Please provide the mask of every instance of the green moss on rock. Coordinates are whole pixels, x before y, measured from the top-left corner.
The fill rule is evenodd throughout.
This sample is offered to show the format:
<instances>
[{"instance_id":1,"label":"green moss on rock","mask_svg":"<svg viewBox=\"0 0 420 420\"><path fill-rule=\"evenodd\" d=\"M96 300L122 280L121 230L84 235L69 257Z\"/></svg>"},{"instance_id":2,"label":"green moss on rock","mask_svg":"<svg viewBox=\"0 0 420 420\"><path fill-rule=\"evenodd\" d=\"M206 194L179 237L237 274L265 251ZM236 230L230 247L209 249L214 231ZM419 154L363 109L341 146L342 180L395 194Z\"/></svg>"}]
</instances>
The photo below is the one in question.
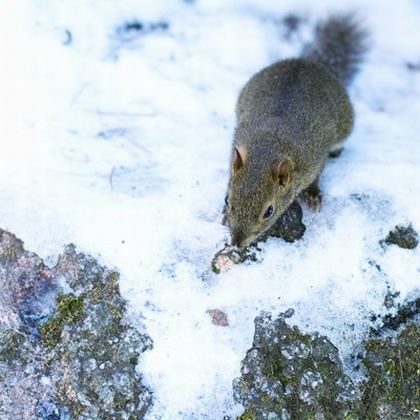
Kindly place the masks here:
<instances>
[{"instance_id":1,"label":"green moss on rock","mask_svg":"<svg viewBox=\"0 0 420 420\"><path fill-rule=\"evenodd\" d=\"M8 363L12 361L20 355L23 345L25 341L25 336L19 332L8 329L3 329L0 324L0 362L4 362Z\"/></svg>"},{"instance_id":2,"label":"green moss on rock","mask_svg":"<svg viewBox=\"0 0 420 420\"><path fill-rule=\"evenodd\" d=\"M366 367L368 379L364 386L361 408L359 414L365 413L367 419L387 418L392 419L418 419L420 414L420 325L412 324L405 327L397 336L370 340L365 343L366 354L362 362Z\"/></svg>"},{"instance_id":3,"label":"green moss on rock","mask_svg":"<svg viewBox=\"0 0 420 420\"><path fill-rule=\"evenodd\" d=\"M76 296L73 294L62 294L57 297L57 307L55 316L51 318L40 328L41 340L44 346L49 347L54 347L60 340L61 335L65 325L70 323L74 323L79 321L83 318L84 296Z\"/></svg>"},{"instance_id":4,"label":"green moss on rock","mask_svg":"<svg viewBox=\"0 0 420 420\"><path fill-rule=\"evenodd\" d=\"M35 254L24 249L23 243L12 234L0 229L0 279L2 314L0 321L0 418L81 419L142 419L152 403L152 394L143 384L143 380L137 369L137 363L141 353L152 347L149 337L130 324L126 314L126 303L119 291L119 274L103 267L92 257L77 252L73 245L67 246L54 268L49 267Z\"/></svg>"},{"instance_id":5,"label":"green moss on rock","mask_svg":"<svg viewBox=\"0 0 420 420\"><path fill-rule=\"evenodd\" d=\"M252 408L248 409L247 409L243 414L238 417L238 420L258 420L258 418L251 412L252 410Z\"/></svg>"},{"instance_id":6,"label":"green moss on rock","mask_svg":"<svg viewBox=\"0 0 420 420\"><path fill-rule=\"evenodd\" d=\"M350 413L352 399L354 398L355 390L351 381L343 372L337 349L324 337L314 334L303 334L296 326L291 327L285 322L285 318L291 316L293 312L289 311L273 321L268 313L255 319L255 332L253 344L242 363L241 377L234 380L234 398L245 406L245 411L239 419L287 419L342 418Z\"/></svg>"},{"instance_id":7,"label":"green moss on rock","mask_svg":"<svg viewBox=\"0 0 420 420\"><path fill-rule=\"evenodd\" d=\"M119 292L119 274L101 267L92 257L76 252L74 246L68 246L56 266L57 274L65 279L79 297L60 297L57 301L56 316L49 321L54 338L55 331L64 326L66 334L60 334L60 340L54 347L54 366L63 373L59 383L60 391L57 396L62 404L66 406L72 415L78 418L142 418L151 404L151 393L141 384L141 377L136 371L137 362L141 353L152 346L149 336L142 335L125 321L126 303Z\"/></svg>"},{"instance_id":8,"label":"green moss on rock","mask_svg":"<svg viewBox=\"0 0 420 420\"><path fill-rule=\"evenodd\" d=\"M75 322L81 320L83 313L83 306L84 296L74 296L72 293L67 295L59 295L57 299L57 310L61 319L64 323Z\"/></svg>"},{"instance_id":9,"label":"green moss on rock","mask_svg":"<svg viewBox=\"0 0 420 420\"><path fill-rule=\"evenodd\" d=\"M372 420L420 419L420 326L415 323L402 325L398 333L388 331L386 337L371 337L363 343L364 353L361 363L365 366L366 379L356 387L343 371L337 349L326 338L316 334L304 334L295 326L289 326L284 319L293 313L289 311L273 320L270 314L264 314L255 319L255 333L252 347L242 362L241 376L233 381L234 398L244 406L244 411L239 420L282 419L311 420L315 419Z\"/></svg>"}]
</instances>

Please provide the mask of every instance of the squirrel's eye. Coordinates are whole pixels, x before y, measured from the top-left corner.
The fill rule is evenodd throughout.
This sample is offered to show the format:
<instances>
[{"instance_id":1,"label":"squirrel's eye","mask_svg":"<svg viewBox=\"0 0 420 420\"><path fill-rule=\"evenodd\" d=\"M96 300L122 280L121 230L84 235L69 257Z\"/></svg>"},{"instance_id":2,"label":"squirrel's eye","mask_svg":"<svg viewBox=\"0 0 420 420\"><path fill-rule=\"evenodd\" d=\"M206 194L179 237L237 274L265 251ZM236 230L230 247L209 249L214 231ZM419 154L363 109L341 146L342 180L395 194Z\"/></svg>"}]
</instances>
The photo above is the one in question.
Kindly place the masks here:
<instances>
[{"instance_id":1,"label":"squirrel's eye","mask_svg":"<svg viewBox=\"0 0 420 420\"><path fill-rule=\"evenodd\" d=\"M274 211L274 209L272 205L270 205L267 209L265 213L264 214L263 218L266 219L270 218L272 215Z\"/></svg>"},{"instance_id":2,"label":"squirrel's eye","mask_svg":"<svg viewBox=\"0 0 420 420\"><path fill-rule=\"evenodd\" d=\"M225 197L225 204L228 205L229 203L229 199L227 194Z\"/></svg>"}]
</instances>

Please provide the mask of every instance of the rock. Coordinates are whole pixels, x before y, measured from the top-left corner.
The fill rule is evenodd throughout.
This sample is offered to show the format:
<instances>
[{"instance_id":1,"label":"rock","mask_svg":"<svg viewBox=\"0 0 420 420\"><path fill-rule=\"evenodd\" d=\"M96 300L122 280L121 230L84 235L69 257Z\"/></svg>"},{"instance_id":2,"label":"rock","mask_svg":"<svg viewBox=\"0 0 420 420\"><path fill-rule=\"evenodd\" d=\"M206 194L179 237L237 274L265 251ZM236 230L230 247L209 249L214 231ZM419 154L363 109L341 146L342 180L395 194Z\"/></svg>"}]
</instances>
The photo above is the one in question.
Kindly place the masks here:
<instances>
[{"instance_id":1,"label":"rock","mask_svg":"<svg viewBox=\"0 0 420 420\"><path fill-rule=\"evenodd\" d=\"M226 313L225 313L219 309L211 309L206 311L210 316L213 324L218 326L222 326L224 327L229 325L228 320Z\"/></svg>"},{"instance_id":2,"label":"rock","mask_svg":"<svg viewBox=\"0 0 420 420\"><path fill-rule=\"evenodd\" d=\"M128 324L126 313L126 303L120 294L118 284L119 277L117 273L100 266L94 258L78 253L72 245L66 247L56 266L50 270L37 255L24 250L23 243L13 235L0 229L0 418L84 419L95 418L143 418L151 403L151 392L142 385L142 378L136 370L137 361L142 352L152 347L150 338Z\"/></svg>"},{"instance_id":3,"label":"rock","mask_svg":"<svg viewBox=\"0 0 420 420\"><path fill-rule=\"evenodd\" d=\"M258 249L254 246L252 246L245 248L240 249L227 245L223 249L216 254L213 259L211 265L212 271L218 274L227 271L235 265L247 261L257 261L257 255Z\"/></svg>"},{"instance_id":4,"label":"rock","mask_svg":"<svg viewBox=\"0 0 420 420\"><path fill-rule=\"evenodd\" d=\"M47 352L43 347L39 346L37 336L37 327L51 313L56 293L56 287L51 270L43 264L42 260L34 254L24 250L23 243L10 233L0 229L0 418L29 418L35 415L37 404L46 396L53 395L55 391L54 386L48 381L42 381L43 376L46 371Z\"/></svg>"},{"instance_id":5,"label":"rock","mask_svg":"<svg viewBox=\"0 0 420 420\"><path fill-rule=\"evenodd\" d=\"M360 407L357 412L359 418L376 419L418 419L420 415L420 384L419 379L420 345L420 328L418 324L407 325L397 336L369 340L365 343L366 353L363 359L363 363L366 368L368 378L363 387L364 391Z\"/></svg>"},{"instance_id":6,"label":"rock","mask_svg":"<svg viewBox=\"0 0 420 420\"><path fill-rule=\"evenodd\" d=\"M420 298L416 298L397 305L397 310L394 314L390 313L382 317L380 326L377 328L371 328L371 336L377 336L387 330L396 330L404 324L415 319L419 316L420 312Z\"/></svg>"},{"instance_id":7,"label":"rock","mask_svg":"<svg viewBox=\"0 0 420 420\"><path fill-rule=\"evenodd\" d=\"M288 242L294 242L299 239L303 236L306 229L305 225L302 222L302 208L297 202L293 202L290 206L268 231L263 237L261 241L266 241L269 237L273 237L280 238Z\"/></svg>"},{"instance_id":8,"label":"rock","mask_svg":"<svg viewBox=\"0 0 420 420\"><path fill-rule=\"evenodd\" d=\"M420 71L420 61L416 62L407 62L406 65L407 69L411 71Z\"/></svg>"},{"instance_id":9,"label":"rock","mask_svg":"<svg viewBox=\"0 0 420 420\"><path fill-rule=\"evenodd\" d=\"M417 247L419 241L418 237L418 233L414 230L411 224L407 225L409 226L398 225L391 231L389 233L385 240L380 242L389 245L393 244L397 245L402 248L407 249L413 249Z\"/></svg>"},{"instance_id":10,"label":"rock","mask_svg":"<svg viewBox=\"0 0 420 420\"><path fill-rule=\"evenodd\" d=\"M344 374L337 350L328 339L315 333L310 335L301 333L297 327L290 327L285 321L285 313L273 321L270 314L264 314L255 319L255 333L252 347L242 362L241 377L234 380L233 386L235 400L243 404L246 410L239 419L269 419L344 418L351 410L351 404L356 392L351 380ZM292 316L288 311L287 316Z\"/></svg>"},{"instance_id":11,"label":"rock","mask_svg":"<svg viewBox=\"0 0 420 420\"><path fill-rule=\"evenodd\" d=\"M139 36L149 34L155 32L164 32L168 30L170 26L167 21L145 22L139 20L135 19L133 20L125 22L116 28L116 37L122 41L131 41Z\"/></svg>"},{"instance_id":12,"label":"rock","mask_svg":"<svg viewBox=\"0 0 420 420\"><path fill-rule=\"evenodd\" d=\"M420 419L420 391L419 372L420 350L420 326L414 322L407 324L400 324L399 332L388 333L385 337L370 337L361 344L362 351L357 355L365 369L366 377L357 387L344 372L337 350L326 337L321 336L316 333L302 334L296 326L289 326L284 318L292 316L292 312L288 311L273 321L270 314L264 314L255 319L255 333L252 347L247 353L241 367L241 376L233 381L234 399L243 405L245 410L239 420L260 419L342 419L348 420L381 419L391 420L398 419Z\"/></svg>"},{"instance_id":13,"label":"rock","mask_svg":"<svg viewBox=\"0 0 420 420\"><path fill-rule=\"evenodd\" d=\"M302 22L304 20L299 16L295 14L288 14L283 18L282 23L285 28L285 31L284 36L286 40L290 40L293 34L297 33Z\"/></svg>"},{"instance_id":14,"label":"rock","mask_svg":"<svg viewBox=\"0 0 420 420\"><path fill-rule=\"evenodd\" d=\"M397 291L392 293L390 290L388 290L386 296L385 294L384 302L384 306L388 309L395 307L395 300L400 294L401 293Z\"/></svg>"},{"instance_id":15,"label":"rock","mask_svg":"<svg viewBox=\"0 0 420 420\"><path fill-rule=\"evenodd\" d=\"M306 229L305 225L302 222L302 207L295 201L275 223L271 228L258 239L259 242L264 242L271 237L281 238L287 242L294 242L302 237ZM257 257L259 249L255 243L246 248L240 249L227 245L215 255L211 263L212 271L217 274L229 270L233 265L249 261L257 261ZM224 211L224 220L226 221L225 209Z\"/></svg>"}]
</instances>

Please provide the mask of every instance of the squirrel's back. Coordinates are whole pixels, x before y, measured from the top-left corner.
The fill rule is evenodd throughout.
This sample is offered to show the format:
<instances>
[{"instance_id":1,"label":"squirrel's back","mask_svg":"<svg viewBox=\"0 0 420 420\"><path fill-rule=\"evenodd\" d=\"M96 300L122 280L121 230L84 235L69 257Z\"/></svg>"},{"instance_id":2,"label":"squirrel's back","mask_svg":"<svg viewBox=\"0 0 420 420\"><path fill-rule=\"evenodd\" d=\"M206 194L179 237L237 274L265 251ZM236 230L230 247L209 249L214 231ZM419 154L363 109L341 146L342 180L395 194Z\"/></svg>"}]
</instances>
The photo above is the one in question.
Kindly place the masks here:
<instances>
[{"instance_id":1,"label":"squirrel's back","mask_svg":"<svg viewBox=\"0 0 420 420\"><path fill-rule=\"evenodd\" d=\"M305 142L307 147L311 147L314 137L318 139L317 146L323 144L327 150L333 137L341 139L349 134L352 124L353 111L345 89L339 81L322 65L302 59L291 59L278 62L264 69L251 78L241 91L237 106L237 118L238 128L244 126L244 130L248 131L250 140L253 136L253 129L273 131L286 135L281 137L283 142L288 138L293 139L295 143ZM324 138L323 132L329 132L328 138Z\"/></svg>"},{"instance_id":2,"label":"squirrel's back","mask_svg":"<svg viewBox=\"0 0 420 420\"><path fill-rule=\"evenodd\" d=\"M366 33L355 21L352 14L340 16L332 16L325 22L317 26L312 44L305 47L301 58L280 61L260 71L249 80L240 93L237 105L237 121L239 131L248 131L249 142L252 143L252 132L254 128L262 129L265 123L269 125L268 130L286 131L282 137L283 142L288 138L307 143L307 147L316 146L326 150L334 144L342 141L350 133L353 122L353 110L345 88L356 73L366 48ZM317 139L316 145L306 141ZM241 142L246 141L241 134Z\"/></svg>"}]
</instances>

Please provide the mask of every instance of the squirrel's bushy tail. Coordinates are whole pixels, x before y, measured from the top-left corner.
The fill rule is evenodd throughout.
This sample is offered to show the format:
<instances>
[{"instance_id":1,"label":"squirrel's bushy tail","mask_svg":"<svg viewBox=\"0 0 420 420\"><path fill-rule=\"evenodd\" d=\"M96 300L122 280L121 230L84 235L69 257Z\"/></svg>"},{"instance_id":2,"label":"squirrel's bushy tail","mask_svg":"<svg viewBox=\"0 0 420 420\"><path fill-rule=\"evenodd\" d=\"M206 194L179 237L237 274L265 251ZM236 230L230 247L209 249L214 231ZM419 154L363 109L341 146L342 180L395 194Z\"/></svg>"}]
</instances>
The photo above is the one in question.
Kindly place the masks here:
<instances>
[{"instance_id":1,"label":"squirrel's bushy tail","mask_svg":"<svg viewBox=\"0 0 420 420\"><path fill-rule=\"evenodd\" d=\"M365 53L367 50L367 41L368 35L366 31L361 27L353 14L346 14L344 15L335 15L330 17L324 22L317 25L315 32L315 38L313 42L305 47L302 54L302 57L318 62L326 66L344 85L348 85L356 73Z\"/></svg>"}]
</instances>

